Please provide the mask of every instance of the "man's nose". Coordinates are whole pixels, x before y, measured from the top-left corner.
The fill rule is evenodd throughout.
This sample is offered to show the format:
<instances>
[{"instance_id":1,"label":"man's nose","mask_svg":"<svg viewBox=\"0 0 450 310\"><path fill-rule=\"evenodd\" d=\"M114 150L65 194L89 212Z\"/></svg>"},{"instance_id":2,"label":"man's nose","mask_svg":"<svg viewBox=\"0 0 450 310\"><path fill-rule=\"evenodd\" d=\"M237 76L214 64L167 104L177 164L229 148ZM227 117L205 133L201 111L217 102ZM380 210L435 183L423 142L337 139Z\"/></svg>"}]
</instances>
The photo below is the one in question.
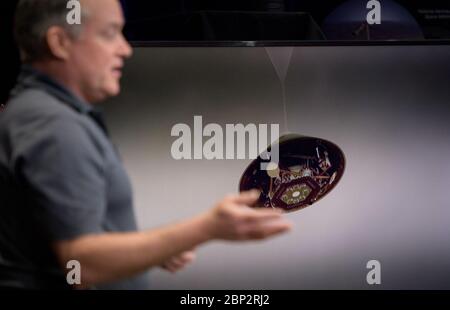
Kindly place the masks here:
<instances>
[{"instance_id":1,"label":"man's nose","mask_svg":"<svg viewBox=\"0 0 450 310\"><path fill-rule=\"evenodd\" d=\"M119 49L119 53L121 57L127 58L131 57L133 53L133 49L123 35L122 35Z\"/></svg>"}]
</instances>

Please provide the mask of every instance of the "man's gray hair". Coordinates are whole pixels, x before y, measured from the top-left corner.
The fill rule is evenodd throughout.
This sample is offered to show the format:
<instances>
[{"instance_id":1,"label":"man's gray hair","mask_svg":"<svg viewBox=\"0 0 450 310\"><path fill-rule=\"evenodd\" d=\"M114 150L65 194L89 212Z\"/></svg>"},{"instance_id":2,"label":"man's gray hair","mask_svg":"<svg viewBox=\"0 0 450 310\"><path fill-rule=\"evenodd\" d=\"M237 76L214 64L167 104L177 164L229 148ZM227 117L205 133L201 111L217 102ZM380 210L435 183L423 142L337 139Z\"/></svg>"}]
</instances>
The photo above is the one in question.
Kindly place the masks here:
<instances>
[{"instance_id":1,"label":"man's gray hair","mask_svg":"<svg viewBox=\"0 0 450 310\"><path fill-rule=\"evenodd\" d=\"M20 0L17 6L15 17L15 25L14 29L16 41L20 49L22 61L28 63L46 58L50 53L46 38L46 34L49 28L53 26L59 26L67 30L68 34L76 38L81 31L81 25L69 25L67 18L69 11L67 7L69 0ZM82 19L85 15L83 11Z\"/></svg>"}]
</instances>

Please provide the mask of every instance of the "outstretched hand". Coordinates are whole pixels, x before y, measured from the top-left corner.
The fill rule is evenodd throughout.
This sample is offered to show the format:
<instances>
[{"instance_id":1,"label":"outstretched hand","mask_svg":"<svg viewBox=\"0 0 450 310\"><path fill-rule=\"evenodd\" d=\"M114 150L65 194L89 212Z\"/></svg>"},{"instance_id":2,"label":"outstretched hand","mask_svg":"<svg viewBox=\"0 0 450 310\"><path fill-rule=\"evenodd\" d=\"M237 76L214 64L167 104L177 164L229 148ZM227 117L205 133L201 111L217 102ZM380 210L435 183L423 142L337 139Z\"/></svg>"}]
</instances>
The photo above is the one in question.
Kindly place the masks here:
<instances>
[{"instance_id":1,"label":"outstretched hand","mask_svg":"<svg viewBox=\"0 0 450 310\"><path fill-rule=\"evenodd\" d=\"M210 212L212 239L236 240L251 240L264 239L286 232L291 229L292 224L283 217L282 211L275 209L270 209L264 208L256 209L251 207L259 198L260 192L252 189L252 191L244 192L237 195L229 195L219 202Z\"/></svg>"}]
</instances>

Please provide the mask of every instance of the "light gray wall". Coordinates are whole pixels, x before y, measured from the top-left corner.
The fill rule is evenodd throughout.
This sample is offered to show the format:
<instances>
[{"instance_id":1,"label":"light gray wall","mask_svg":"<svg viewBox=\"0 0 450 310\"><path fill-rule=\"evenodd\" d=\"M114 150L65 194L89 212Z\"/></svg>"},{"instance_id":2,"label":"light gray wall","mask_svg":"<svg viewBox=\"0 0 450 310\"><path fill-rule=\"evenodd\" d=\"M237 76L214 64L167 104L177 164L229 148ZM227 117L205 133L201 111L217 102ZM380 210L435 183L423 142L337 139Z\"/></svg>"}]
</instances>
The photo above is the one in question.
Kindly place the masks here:
<instances>
[{"instance_id":1,"label":"light gray wall","mask_svg":"<svg viewBox=\"0 0 450 310\"><path fill-rule=\"evenodd\" d=\"M450 47L298 47L294 50L286 81L289 126L291 131L332 140L344 150L347 160L347 170L339 186L316 205L287 216L296 225L292 233L264 242L240 244L221 242L211 243L198 249L198 261L177 276L156 270L151 274L154 289L359 289L370 288L366 283L366 263L373 258L382 263L382 289L450 289L450 101ZM280 83L264 48L139 48L125 70L122 94L104 105L113 138L120 150L134 186L136 210L140 227L146 229L174 222L206 210L226 193L236 192L240 175L250 160L216 161L174 161L169 152L174 139L170 134L172 126L177 123L193 124L193 115L202 115L205 123L279 123L283 127Z\"/></svg>"}]
</instances>

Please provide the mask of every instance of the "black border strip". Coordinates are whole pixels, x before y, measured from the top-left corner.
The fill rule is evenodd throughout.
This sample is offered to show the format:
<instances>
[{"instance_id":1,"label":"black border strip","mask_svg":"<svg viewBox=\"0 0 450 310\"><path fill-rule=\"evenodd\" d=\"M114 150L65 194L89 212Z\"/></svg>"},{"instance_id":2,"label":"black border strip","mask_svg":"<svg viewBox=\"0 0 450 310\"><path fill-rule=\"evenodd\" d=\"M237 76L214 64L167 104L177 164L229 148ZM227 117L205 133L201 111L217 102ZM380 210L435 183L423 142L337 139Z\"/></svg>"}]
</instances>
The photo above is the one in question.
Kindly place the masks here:
<instances>
[{"instance_id":1,"label":"black border strip","mask_svg":"<svg viewBox=\"0 0 450 310\"><path fill-rule=\"evenodd\" d=\"M28 303L35 308L38 303L47 307L52 306L63 310L73 309L104 308L109 303L120 309L128 309L149 308L178 309L282 309L309 309L309 304L315 308L326 307L332 309L343 307L347 309L380 309L396 307L400 309L407 307L429 309L436 306L442 309L448 309L450 305L450 291L391 291L369 290L345 291L288 291L284 290L270 291L245 290L241 291L207 291L203 290L181 291L163 291L159 290L149 291L19 291L4 291L0 290L0 294L3 304L12 304L14 308L20 308ZM214 297L215 303L210 307L205 304L183 304L182 299L191 299L193 297ZM257 300L255 296L264 296ZM261 300L267 301L262 304ZM244 295L244 299L239 298Z\"/></svg>"}]
</instances>

